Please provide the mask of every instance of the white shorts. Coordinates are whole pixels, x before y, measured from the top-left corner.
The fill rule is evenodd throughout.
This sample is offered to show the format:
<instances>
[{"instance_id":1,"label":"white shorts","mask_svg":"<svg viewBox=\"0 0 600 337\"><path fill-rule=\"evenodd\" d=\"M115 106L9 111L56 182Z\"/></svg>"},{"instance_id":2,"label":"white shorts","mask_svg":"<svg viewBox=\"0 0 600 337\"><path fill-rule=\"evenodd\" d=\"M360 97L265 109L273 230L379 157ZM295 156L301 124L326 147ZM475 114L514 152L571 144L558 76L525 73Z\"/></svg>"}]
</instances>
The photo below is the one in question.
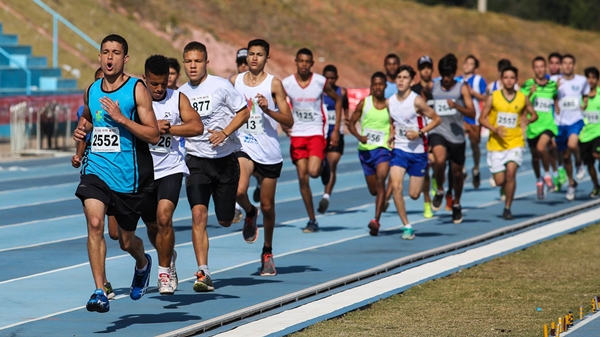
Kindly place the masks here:
<instances>
[{"instance_id":1,"label":"white shorts","mask_svg":"<svg viewBox=\"0 0 600 337\"><path fill-rule=\"evenodd\" d=\"M492 174L498 173L502 172L506 170L506 164L510 162L515 162L518 166L522 166L523 156L523 148L521 147L511 149L502 151L488 151L487 156L487 163L489 167Z\"/></svg>"}]
</instances>

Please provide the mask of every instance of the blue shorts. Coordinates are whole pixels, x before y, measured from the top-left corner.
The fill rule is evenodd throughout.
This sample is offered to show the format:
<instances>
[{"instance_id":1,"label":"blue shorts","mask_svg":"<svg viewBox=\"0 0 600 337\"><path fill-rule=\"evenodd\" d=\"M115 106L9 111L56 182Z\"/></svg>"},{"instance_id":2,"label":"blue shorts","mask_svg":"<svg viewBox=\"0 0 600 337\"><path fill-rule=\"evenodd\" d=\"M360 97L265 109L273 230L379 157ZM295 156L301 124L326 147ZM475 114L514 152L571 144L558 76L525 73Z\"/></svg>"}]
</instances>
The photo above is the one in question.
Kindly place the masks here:
<instances>
[{"instance_id":1,"label":"blue shorts","mask_svg":"<svg viewBox=\"0 0 600 337\"><path fill-rule=\"evenodd\" d=\"M397 149L392 149L392 158L390 162L390 166L399 166L405 168L407 172L410 176L423 177L427 171L428 161L428 157L427 153L410 153Z\"/></svg>"},{"instance_id":2,"label":"blue shorts","mask_svg":"<svg viewBox=\"0 0 600 337\"><path fill-rule=\"evenodd\" d=\"M372 150L358 150L359 157L365 176L370 176L376 174L376 168L380 163L387 162L391 161L391 153L389 149L383 148L379 148Z\"/></svg>"},{"instance_id":3,"label":"blue shorts","mask_svg":"<svg viewBox=\"0 0 600 337\"><path fill-rule=\"evenodd\" d=\"M582 120L570 125L558 125L558 134L555 139L557 146L558 151L561 152L567 150L568 139L571 134L579 135L585 124L583 120Z\"/></svg>"}]
</instances>

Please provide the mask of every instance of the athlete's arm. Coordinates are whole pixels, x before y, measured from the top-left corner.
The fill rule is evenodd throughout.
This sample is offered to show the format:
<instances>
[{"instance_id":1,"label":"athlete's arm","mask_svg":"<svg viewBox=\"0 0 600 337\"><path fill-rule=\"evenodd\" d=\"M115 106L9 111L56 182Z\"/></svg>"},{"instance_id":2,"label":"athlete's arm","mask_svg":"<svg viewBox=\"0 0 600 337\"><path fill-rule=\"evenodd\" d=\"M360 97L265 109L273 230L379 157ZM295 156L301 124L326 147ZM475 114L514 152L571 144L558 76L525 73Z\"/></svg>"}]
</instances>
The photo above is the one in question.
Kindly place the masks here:
<instances>
[{"instance_id":1,"label":"athlete's arm","mask_svg":"<svg viewBox=\"0 0 600 337\"><path fill-rule=\"evenodd\" d=\"M459 105L454 102L450 101L453 104L449 104L451 107L456 109L460 112L465 116L471 118L475 118L476 114L475 109L473 105L472 97L469 91L469 88L467 88L468 84L464 84L461 89L461 92L465 106L466 107L463 107Z\"/></svg>"},{"instance_id":2,"label":"athlete's arm","mask_svg":"<svg viewBox=\"0 0 600 337\"><path fill-rule=\"evenodd\" d=\"M204 126L201 119L199 114L192 107L189 100L185 94L179 92L179 110L182 123L183 124L171 126L169 130L169 133L175 136L186 137L194 137L203 134L204 130Z\"/></svg>"},{"instance_id":3,"label":"athlete's arm","mask_svg":"<svg viewBox=\"0 0 600 337\"><path fill-rule=\"evenodd\" d=\"M441 118L437 115L433 109L427 105L425 100L420 97L416 97L415 102L415 108L418 113L432 120L431 122L420 130L422 133L426 133L432 130L436 127L442 122Z\"/></svg>"},{"instance_id":4,"label":"athlete's arm","mask_svg":"<svg viewBox=\"0 0 600 337\"><path fill-rule=\"evenodd\" d=\"M78 142L85 142L86 135L91 131L92 123L92 118L91 113L89 109L88 103L88 96L89 88L92 86L90 85L86 90L83 97L84 103L82 116L79 118L77 127L75 129L73 135L73 139Z\"/></svg>"},{"instance_id":5,"label":"athlete's arm","mask_svg":"<svg viewBox=\"0 0 600 337\"><path fill-rule=\"evenodd\" d=\"M394 148L395 134L395 129L393 120L390 116L390 128L388 142L388 146L393 149ZM389 112L389 108L388 106L388 110Z\"/></svg>"},{"instance_id":6,"label":"athlete's arm","mask_svg":"<svg viewBox=\"0 0 600 337\"><path fill-rule=\"evenodd\" d=\"M247 106L243 107L243 108L236 112L236 116L232 120L227 127L226 127L221 131L207 130L211 135L208 140L213 144L213 148L220 144L228 137L234 132L239 129L242 125L246 123L250 116L250 112Z\"/></svg>"},{"instance_id":7,"label":"athlete's arm","mask_svg":"<svg viewBox=\"0 0 600 337\"><path fill-rule=\"evenodd\" d=\"M504 129L501 127L495 128L489 121L488 117L492 107L492 95L488 96L485 102L484 107L481 113L479 120L480 125L485 127L487 128L492 132L497 134L501 137L505 136L504 135Z\"/></svg>"},{"instance_id":8,"label":"athlete's arm","mask_svg":"<svg viewBox=\"0 0 600 337\"><path fill-rule=\"evenodd\" d=\"M280 80L277 78L273 78L271 87L271 91L273 95L276 104L279 110L279 112L272 111L268 109L268 103L266 98L261 95L259 99L259 106L263 111L264 113L268 115L276 121L281 124L282 128L292 128L294 121L290 108L286 100L287 95Z\"/></svg>"},{"instance_id":9,"label":"athlete's arm","mask_svg":"<svg viewBox=\"0 0 600 337\"><path fill-rule=\"evenodd\" d=\"M125 117L122 113L118 104L118 101L114 102L109 97L104 97L100 99L103 108L110 116L114 121L122 125L134 135L134 136L143 141L150 144L156 144L159 140L159 132L158 125L152 106L152 101L149 93L146 87L142 82L138 82L135 86L134 92L136 104L136 109L141 123L138 123Z\"/></svg>"},{"instance_id":10,"label":"athlete's arm","mask_svg":"<svg viewBox=\"0 0 600 337\"><path fill-rule=\"evenodd\" d=\"M538 119L538 116L533 107L530 100L526 100L525 114L524 112L522 115L523 120L527 123L524 125L530 124L534 122ZM529 113L530 118L527 118L527 117Z\"/></svg>"},{"instance_id":11,"label":"athlete's arm","mask_svg":"<svg viewBox=\"0 0 600 337\"><path fill-rule=\"evenodd\" d=\"M342 118L340 122L340 126L341 125L348 119L349 111L349 103L347 90L346 88L342 88Z\"/></svg>"},{"instance_id":12,"label":"athlete's arm","mask_svg":"<svg viewBox=\"0 0 600 337\"><path fill-rule=\"evenodd\" d=\"M326 94L331 98L334 99L335 103L336 119L333 131L331 134L330 146L337 146L339 138L339 133L340 125L342 114L342 99L333 88L329 82L326 82L323 91Z\"/></svg>"},{"instance_id":13,"label":"athlete's arm","mask_svg":"<svg viewBox=\"0 0 600 337\"><path fill-rule=\"evenodd\" d=\"M357 105L355 110L351 116L347 126L348 127L348 131L362 143L365 144L367 143L367 137L362 135L358 132L356 128L356 124L361 117L362 115L362 111L364 107L364 103L365 99L363 98Z\"/></svg>"}]
</instances>

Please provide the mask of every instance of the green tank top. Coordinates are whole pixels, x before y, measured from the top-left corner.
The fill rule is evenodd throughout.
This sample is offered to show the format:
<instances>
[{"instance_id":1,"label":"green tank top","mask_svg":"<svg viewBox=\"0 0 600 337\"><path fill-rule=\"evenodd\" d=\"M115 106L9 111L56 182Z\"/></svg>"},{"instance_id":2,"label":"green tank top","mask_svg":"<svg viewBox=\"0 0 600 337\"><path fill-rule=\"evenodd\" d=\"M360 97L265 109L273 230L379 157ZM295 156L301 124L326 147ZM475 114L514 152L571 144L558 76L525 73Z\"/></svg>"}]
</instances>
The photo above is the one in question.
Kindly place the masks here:
<instances>
[{"instance_id":1,"label":"green tank top","mask_svg":"<svg viewBox=\"0 0 600 337\"><path fill-rule=\"evenodd\" d=\"M390 150L388 144L390 125L390 117L387 108L381 109L382 110L376 109L373 103L373 97L372 95L365 98L361 119L361 135L366 136L368 140L366 144L360 143L359 141L358 150L369 151L382 147Z\"/></svg>"},{"instance_id":2,"label":"green tank top","mask_svg":"<svg viewBox=\"0 0 600 337\"><path fill-rule=\"evenodd\" d=\"M588 97L588 104L584 112L584 122L585 124L579 136L580 141L584 143L589 142L600 136L600 87L596 88L596 93L594 97Z\"/></svg>"},{"instance_id":3,"label":"green tank top","mask_svg":"<svg viewBox=\"0 0 600 337\"><path fill-rule=\"evenodd\" d=\"M529 124L527 128L526 133L528 139L533 139L538 137L546 130L552 131L554 135L558 135L558 128L554 120L554 99L558 91L558 87L556 81L549 80L545 86L537 84L533 78L526 80L520 91L528 97L534 84L536 86L536 90L530 98L532 104L535 110L538 115L538 119L533 123Z\"/></svg>"}]
</instances>

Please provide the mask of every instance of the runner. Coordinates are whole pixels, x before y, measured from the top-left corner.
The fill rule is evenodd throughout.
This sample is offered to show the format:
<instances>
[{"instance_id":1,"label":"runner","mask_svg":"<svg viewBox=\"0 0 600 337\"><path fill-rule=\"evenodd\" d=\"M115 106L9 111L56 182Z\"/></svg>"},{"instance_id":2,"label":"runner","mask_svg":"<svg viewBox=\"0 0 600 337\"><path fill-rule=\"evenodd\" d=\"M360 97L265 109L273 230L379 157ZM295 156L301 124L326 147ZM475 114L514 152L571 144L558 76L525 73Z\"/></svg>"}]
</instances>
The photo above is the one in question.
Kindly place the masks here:
<instances>
[{"instance_id":1,"label":"runner","mask_svg":"<svg viewBox=\"0 0 600 337\"><path fill-rule=\"evenodd\" d=\"M562 156L558 155L558 153L555 139L553 139L550 149L551 163L558 163L558 177L555 176L554 179L555 191L560 191L562 186L567 182L567 175L565 170ZM547 76L550 79L551 76L557 76L561 74L562 55L556 52L554 52L548 55L549 73Z\"/></svg>"},{"instance_id":2,"label":"runner","mask_svg":"<svg viewBox=\"0 0 600 337\"><path fill-rule=\"evenodd\" d=\"M358 104L348 123L348 131L359 140L358 148L360 160L370 194L376 196L375 207L375 218L369 222L370 235L377 236L380 226L380 219L386 199L386 187L385 182L389 172L389 162L391 158L391 151L388 143L390 128L390 118L384 93L386 86L386 75L381 72L377 72L372 75L370 87L371 95L361 100ZM360 120L361 129L360 134L356 128L356 123Z\"/></svg>"},{"instance_id":3,"label":"runner","mask_svg":"<svg viewBox=\"0 0 600 337\"><path fill-rule=\"evenodd\" d=\"M343 128L340 122L339 133L339 140L337 146L328 145L326 151L327 161L330 167L331 173L331 177L329 182L325 187L323 197L319 204L318 212L322 214L328 209L330 196L336 181L337 166L344 152L344 141ZM346 120L348 115L348 99L346 89L336 85L338 74L337 68L333 65L327 65L323 71L323 75L342 100L342 115L341 120ZM327 143L331 144L331 136L336 124L336 102L330 97L325 94L323 97L324 107L327 112L327 122L328 126Z\"/></svg>"},{"instance_id":4,"label":"runner","mask_svg":"<svg viewBox=\"0 0 600 337\"><path fill-rule=\"evenodd\" d=\"M291 112L286 100L286 95L280 80L264 71L267 62L269 58L270 46L266 41L259 39L248 42L248 51L249 71L232 77L231 82L235 85L235 89L245 97L251 110L249 121L239 129L238 134L242 142L242 151L236 153L240 167L240 179L237 192L238 203L243 207L246 213L246 218L242 233L245 241L249 243L255 242L258 237L257 219L260 211L250 203L247 192L251 175L256 172L262 181L262 187L260 191L260 209L263 215L264 243L261 255L260 276L275 276L276 272L272 250L273 236L275 224L275 195L277 180L280 176L283 163L283 159L278 138L277 124L280 123L290 129L294 123Z\"/></svg>"},{"instance_id":5,"label":"runner","mask_svg":"<svg viewBox=\"0 0 600 337\"><path fill-rule=\"evenodd\" d=\"M126 40L118 35L109 35L102 40L99 58L104 75L103 79L95 82L89 86L84 97L85 108L82 116L85 120L80 121L74 134L76 140L84 142L86 131L92 131L91 148L83 165L81 181L75 194L82 202L88 226L88 236L87 245L89 259L96 288L86 305L87 311L108 312L110 307L104 288L106 245L104 238L104 214L114 215L119 225L119 242L122 250L127 251L136 261L133 280L130 290L130 297L134 300L139 300L147 291L152 263L150 255L145 254L143 242L135 233L142 209L142 203L146 194L152 190L153 174L152 158L149 152L148 143L158 143L159 133L156 119L154 115L150 96L142 81L124 74L123 69L128 59L128 46Z\"/></svg>"},{"instance_id":6,"label":"runner","mask_svg":"<svg viewBox=\"0 0 600 337\"><path fill-rule=\"evenodd\" d=\"M159 126L160 138L157 144L149 146L154 165L154 183L153 191L147 195L142 214L142 219L146 225L149 239L158 252L158 289L160 294L165 295L173 294L178 285L178 281L175 263L177 254L174 250L175 238L173 227L173 214L177 206L181 189L183 176L190 175L177 137L194 137L202 134L204 129L200 116L196 112L191 106L188 97L176 90L167 89L170 75L169 66L169 59L161 55L153 55L146 60L144 79L151 95L153 108Z\"/></svg>"},{"instance_id":7,"label":"runner","mask_svg":"<svg viewBox=\"0 0 600 337\"><path fill-rule=\"evenodd\" d=\"M468 55L465 59L463 65L463 75L459 76L457 80L462 81L468 84L468 88L472 98L476 114L475 118L471 118L464 116L464 128L468 136L473 156L474 165L472 169L472 182L474 190L480 187L481 180L479 167L480 163L480 149L479 145L481 140L481 128L478 121L481 111L481 104L485 101L486 97L485 93L487 86L485 79L476 72L479 67L479 61L474 55Z\"/></svg>"},{"instance_id":8,"label":"runner","mask_svg":"<svg viewBox=\"0 0 600 337\"><path fill-rule=\"evenodd\" d=\"M226 79L208 74L207 67L209 63L207 51L204 44L195 41L187 44L183 51L184 68L189 80L179 90L189 98L192 106L201 117L206 131L200 136L186 138L185 148L187 152L186 161L190 174L186 180L186 190L192 213L192 240L198 268L193 289L198 292L213 291L214 287L208 267L208 253L209 245L207 229L209 200L213 198L216 218L221 226L228 227L232 224L235 210L236 195L240 172L238 161L233 153L242 149L236 132L248 119L250 115L245 100Z\"/></svg>"},{"instance_id":9,"label":"runner","mask_svg":"<svg viewBox=\"0 0 600 337\"><path fill-rule=\"evenodd\" d=\"M384 67L386 72L387 80L386 84L385 95L386 99L397 93L397 87L395 81L398 71L399 66L400 68L400 59L397 54L388 54L384 60Z\"/></svg>"},{"instance_id":10,"label":"runner","mask_svg":"<svg viewBox=\"0 0 600 337\"><path fill-rule=\"evenodd\" d=\"M567 54L562 57L562 74L553 76L550 78L558 83L558 97L559 105L555 117L555 121L558 126L558 134L556 138L557 150L563 158L563 162L566 172L569 184L566 195L566 200L573 200L576 195L577 182L573 179L573 167L570 155L574 154L577 171L576 176L579 181L585 177L585 169L581 162L581 158L578 143L579 143L578 136L584 125L582 111L586 109L590 88L585 76L575 74L575 59L573 55Z\"/></svg>"},{"instance_id":11,"label":"runner","mask_svg":"<svg viewBox=\"0 0 600 337\"><path fill-rule=\"evenodd\" d=\"M444 185L446 165L446 161L451 161L452 183L454 194L452 212L452 219L455 224L460 224L463 219L460 201L464 182L463 169L465 161L465 135L463 127L463 115L473 118L475 114L472 98L467 85L455 80L455 76L457 69L457 60L455 55L449 53L439 61L438 70L443 78L439 81L434 82L432 93L434 100L435 111L443 122L430 133L428 141L434 155L434 176L436 180L438 189L431 204L434 211L440 210L444 194Z\"/></svg>"},{"instance_id":12,"label":"runner","mask_svg":"<svg viewBox=\"0 0 600 337\"><path fill-rule=\"evenodd\" d=\"M177 59L173 58L168 58L169 64L168 89L174 90L178 89L178 81L180 74L181 67Z\"/></svg>"},{"instance_id":13,"label":"runner","mask_svg":"<svg viewBox=\"0 0 600 337\"><path fill-rule=\"evenodd\" d=\"M502 88L502 82L501 78L493 82L489 83L486 91L486 95L491 95L494 91L503 89ZM501 76L502 70L507 67L508 67L512 66L511 61L507 59L500 59L497 64L497 68L499 75L500 78ZM518 83L515 83L515 90L519 89Z\"/></svg>"},{"instance_id":14,"label":"runner","mask_svg":"<svg viewBox=\"0 0 600 337\"><path fill-rule=\"evenodd\" d=\"M242 48L237 51L236 56L236 62L238 74L241 73L247 72L249 69L249 67L247 59L248 53L248 49L246 48Z\"/></svg>"},{"instance_id":15,"label":"runner","mask_svg":"<svg viewBox=\"0 0 600 337\"><path fill-rule=\"evenodd\" d=\"M549 76L560 75L561 71L562 55L556 52L554 52L549 54L548 58L548 62Z\"/></svg>"},{"instance_id":16,"label":"runner","mask_svg":"<svg viewBox=\"0 0 600 337\"><path fill-rule=\"evenodd\" d=\"M596 160L600 159L600 99L598 87L598 80L600 76L599 70L595 67L590 67L585 69L584 73L587 79L590 89L587 106L584 112L585 125L580 134L580 141L579 146L583 162L587 165L589 174L594 186L590 196L592 198L598 198L600 195L600 186L598 181L597 174L594 164Z\"/></svg>"},{"instance_id":17,"label":"runner","mask_svg":"<svg viewBox=\"0 0 600 337\"><path fill-rule=\"evenodd\" d=\"M532 165L536 178L537 197L540 201L545 198L544 184L549 191L554 191L555 188L550 170L550 165L557 178L558 176L556 162L552 161L550 156L552 140L558 133L558 129L554 121L554 111L557 104L557 84L546 76L546 62L543 57L539 56L533 59L532 64L534 77L525 81L521 90L531 101L538 117L537 121L528 125L526 133L527 137L527 141L532 155ZM544 177L542 177L540 167L540 160L541 160L545 173Z\"/></svg>"},{"instance_id":18,"label":"runner","mask_svg":"<svg viewBox=\"0 0 600 337\"><path fill-rule=\"evenodd\" d=\"M402 239L411 240L415 237L413 228L408 220L403 193L403 182L405 174L410 175L408 195L414 200L418 199L423 189L423 183L427 168L427 139L426 134L442 123L440 117L428 106L423 98L411 90L410 86L416 73L409 65L399 66L399 71L396 81L398 93L387 100L387 106L391 120L389 146L393 145L392 156L390 163L390 178L393 189L395 205L400 218L404 225ZM432 121L426 125L423 116L428 118Z\"/></svg>"},{"instance_id":19,"label":"runner","mask_svg":"<svg viewBox=\"0 0 600 337\"><path fill-rule=\"evenodd\" d=\"M484 109L479 119L479 123L491 131L487 146L488 151L487 160L488 165L497 185L505 188L506 194L505 206L502 216L506 221L514 218L510 211L516 188L516 173L518 168L522 163L525 143L521 125L535 122L538 117L530 102L522 92L514 90L518 79L518 71L515 67L507 66L501 71L502 89L494 91L487 99Z\"/></svg>"},{"instance_id":20,"label":"runner","mask_svg":"<svg viewBox=\"0 0 600 337\"><path fill-rule=\"evenodd\" d=\"M308 177L317 178L320 174L323 185L327 185L331 177L330 169L325 156L325 150L328 145L334 147L338 145L342 105L342 100L326 79L321 75L311 72L311 68L314 64L312 51L303 47L297 52L295 61L298 72L285 78L282 83L292 105L294 124L288 132L290 136L290 151L292 161L296 167L301 194L308 214L309 220L302 232L309 233L318 231L319 227L315 216L311 190ZM331 136L330 142L326 144L325 134L326 118L322 108L323 92L335 100L336 120Z\"/></svg>"},{"instance_id":21,"label":"runner","mask_svg":"<svg viewBox=\"0 0 600 337\"><path fill-rule=\"evenodd\" d=\"M423 98L429 107L433 108L433 97L431 92L433 85L432 75L433 71L433 61L429 56L425 55L419 58L417 66L418 66L420 81L411 87L411 90ZM429 146L428 149L428 165L425 172L423 186L424 206L424 210L423 214L424 218L433 218L433 213L431 207L431 202L430 191L431 181L429 173L429 169L432 167L434 159ZM431 122L428 118L424 118L427 124ZM434 190L438 190L434 180ZM392 185L390 184L387 190L392 190Z\"/></svg>"}]
</instances>

